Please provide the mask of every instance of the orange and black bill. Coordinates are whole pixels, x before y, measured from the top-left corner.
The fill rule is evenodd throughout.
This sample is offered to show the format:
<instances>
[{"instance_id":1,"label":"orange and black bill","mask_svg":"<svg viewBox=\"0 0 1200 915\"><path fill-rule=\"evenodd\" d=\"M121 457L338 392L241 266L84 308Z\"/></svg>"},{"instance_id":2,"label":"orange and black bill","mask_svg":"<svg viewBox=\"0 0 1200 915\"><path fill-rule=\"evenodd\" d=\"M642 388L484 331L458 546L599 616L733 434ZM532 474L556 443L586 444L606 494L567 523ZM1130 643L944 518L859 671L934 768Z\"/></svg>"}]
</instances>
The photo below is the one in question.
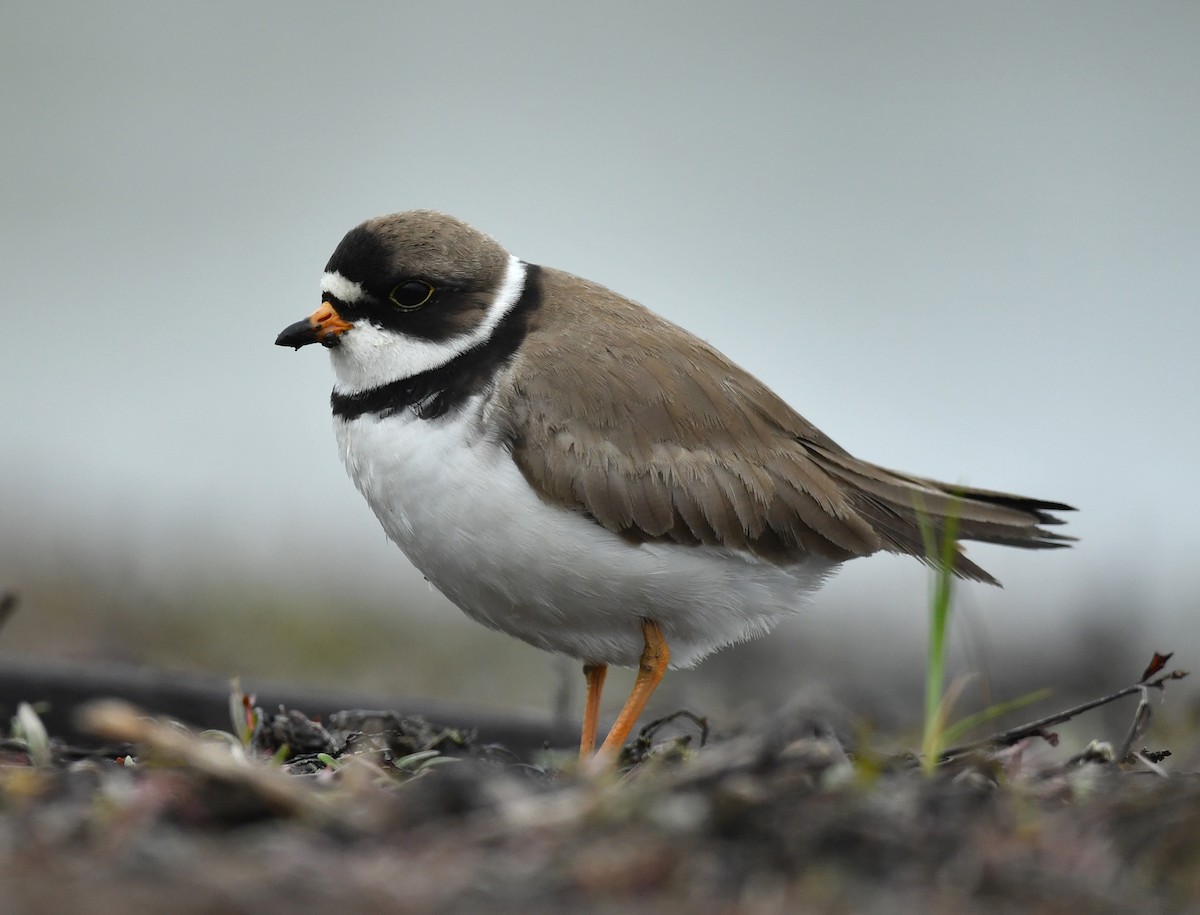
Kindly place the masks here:
<instances>
[{"instance_id":1,"label":"orange and black bill","mask_svg":"<svg viewBox=\"0 0 1200 915\"><path fill-rule=\"evenodd\" d=\"M278 336L275 343L280 346L289 346L297 349L313 343L319 343L327 347L337 346L340 334L354 326L341 317L330 302L326 301L307 318L286 327Z\"/></svg>"}]
</instances>

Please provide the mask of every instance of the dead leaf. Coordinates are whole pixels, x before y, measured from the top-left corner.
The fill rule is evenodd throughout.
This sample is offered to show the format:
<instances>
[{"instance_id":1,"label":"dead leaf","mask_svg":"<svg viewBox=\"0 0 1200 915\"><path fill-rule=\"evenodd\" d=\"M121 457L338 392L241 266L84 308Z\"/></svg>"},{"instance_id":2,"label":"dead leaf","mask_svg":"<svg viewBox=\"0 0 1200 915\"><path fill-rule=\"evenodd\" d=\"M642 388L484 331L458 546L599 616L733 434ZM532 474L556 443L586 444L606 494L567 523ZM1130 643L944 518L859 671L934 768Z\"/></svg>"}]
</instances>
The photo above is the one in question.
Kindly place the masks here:
<instances>
[{"instance_id":1,"label":"dead leaf","mask_svg":"<svg viewBox=\"0 0 1200 915\"><path fill-rule=\"evenodd\" d=\"M1151 677L1163 669L1173 655L1173 652L1164 653L1160 653L1156 651L1147 667L1138 682L1143 683Z\"/></svg>"}]
</instances>

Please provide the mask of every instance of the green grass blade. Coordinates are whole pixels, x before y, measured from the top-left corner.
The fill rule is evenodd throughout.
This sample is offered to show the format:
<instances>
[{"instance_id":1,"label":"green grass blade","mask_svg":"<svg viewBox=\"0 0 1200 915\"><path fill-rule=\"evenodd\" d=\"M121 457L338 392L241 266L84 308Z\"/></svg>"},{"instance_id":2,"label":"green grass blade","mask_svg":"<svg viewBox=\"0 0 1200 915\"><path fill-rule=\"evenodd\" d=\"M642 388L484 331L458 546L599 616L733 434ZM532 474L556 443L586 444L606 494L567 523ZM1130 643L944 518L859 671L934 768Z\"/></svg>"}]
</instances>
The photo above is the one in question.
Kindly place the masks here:
<instances>
[{"instance_id":1,"label":"green grass blade","mask_svg":"<svg viewBox=\"0 0 1200 915\"><path fill-rule=\"evenodd\" d=\"M930 607L926 674L924 730L922 741L922 767L926 774L932 774L937 765L941 750L946 745L945 724L950 710L944 700L946 646L953 592L953 571L957 550L957 516L953 511L947 514L940 544L930 517L918 495L914 500L925 552L934 573Z\"/></svg>"},{"instance_id":2,"label":"green grass blade","mask_svg":"<svg viewBox=\"0 0 1200 915\"><path fill-rule=\"evenodd\" d=\"M1041 701L1053 694L1051 688L1041 688L1010 700L995 703L980 711L964 717L945 729L943 736L943 746L957 742L966 734L978 727L1005 714Z\"/></svg>"}]
</instances>

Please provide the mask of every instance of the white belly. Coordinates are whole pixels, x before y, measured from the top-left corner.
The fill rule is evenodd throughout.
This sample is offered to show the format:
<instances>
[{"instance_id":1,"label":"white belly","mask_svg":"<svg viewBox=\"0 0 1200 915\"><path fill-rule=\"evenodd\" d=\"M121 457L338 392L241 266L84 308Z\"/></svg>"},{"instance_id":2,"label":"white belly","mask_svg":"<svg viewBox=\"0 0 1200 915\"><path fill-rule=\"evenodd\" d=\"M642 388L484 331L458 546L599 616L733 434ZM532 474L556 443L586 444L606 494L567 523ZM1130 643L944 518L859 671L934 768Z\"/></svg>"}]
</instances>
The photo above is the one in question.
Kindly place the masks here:
<instances>
[{"instance_id":1,"label":"white belly","mask_svg":"<svg viewBox=\"0 0 1200 915\"><path fill-rule=\"evenodd\" d=\"M392 539L432 584L475 620L539 647L596 663L635 666L642 651L641 620L648 618L659 622L671 650L672 666L690 666L717 648L764 633L799 608L835 567L829 560L816 559L783 568L738 551L667 543L630 544L582 515L541 501L526 481L506 450L480 432L477 398L450 417L420 421L408 411L382 419L368 414L349 421L334 419L340 450L350 475Z\"/></svg>"}]
</instances>

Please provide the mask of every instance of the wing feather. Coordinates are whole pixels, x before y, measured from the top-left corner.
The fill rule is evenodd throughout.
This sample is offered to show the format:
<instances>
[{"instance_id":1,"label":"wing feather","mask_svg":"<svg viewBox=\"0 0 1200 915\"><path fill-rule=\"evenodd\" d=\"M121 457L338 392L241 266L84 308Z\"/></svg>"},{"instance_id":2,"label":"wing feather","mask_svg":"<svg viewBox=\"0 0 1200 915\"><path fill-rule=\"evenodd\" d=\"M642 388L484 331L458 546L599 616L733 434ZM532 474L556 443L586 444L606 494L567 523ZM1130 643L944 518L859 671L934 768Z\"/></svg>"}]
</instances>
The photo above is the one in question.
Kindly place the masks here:
<instances>
[{"instance_id":1,"label":"wing feather","mask_svg":"<svg viewBox=\"0 0 1200 915\"><path fill-rule=\"evenodd\" d=\"M852 457L751 376L699 339L606 289L557 271L542 269L545 316L531 327L522 349L496 388L495 406L517 466L543 498L588 515L599 524L632 540L668 540L748 550L774 562L794 562L812 554L840 560L885 549L924 558L921 512L941 531L950 515L957 517L957 539L975 539L1028 547L1060 546L1070 539L1038 527L1061 522L1050 513L1069 506L984 490L966 489L885 470ZM957 573L991 582L984 570L961 556Z\"/></svg>"}]
</instances>

